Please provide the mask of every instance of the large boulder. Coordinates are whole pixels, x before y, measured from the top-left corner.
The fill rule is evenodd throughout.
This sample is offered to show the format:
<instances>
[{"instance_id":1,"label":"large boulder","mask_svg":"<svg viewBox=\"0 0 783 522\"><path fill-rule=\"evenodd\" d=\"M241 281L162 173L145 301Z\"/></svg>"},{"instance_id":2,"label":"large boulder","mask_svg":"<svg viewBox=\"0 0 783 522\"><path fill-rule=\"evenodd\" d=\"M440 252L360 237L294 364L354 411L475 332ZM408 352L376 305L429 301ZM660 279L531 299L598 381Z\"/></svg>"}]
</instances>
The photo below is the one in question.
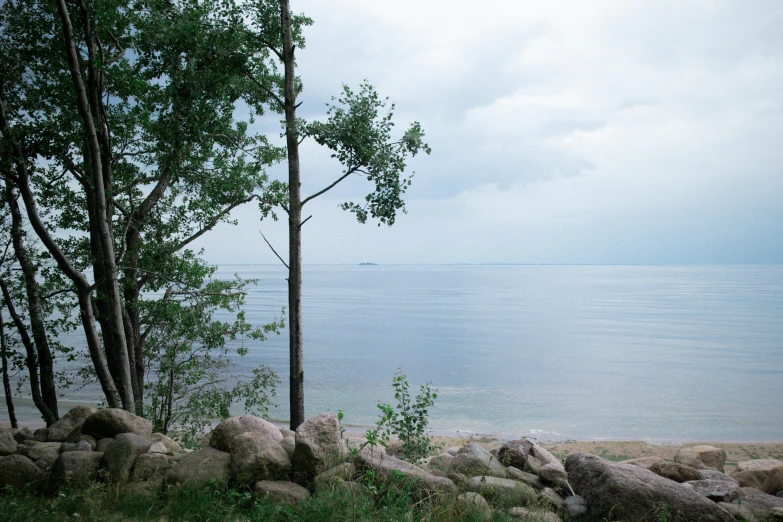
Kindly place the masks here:
<instances>
[{"instance_id":1,"label":"large boulder","mask_svg":"<svg viewBox=\"0 0 783 522\"><path fill-rule=\"evenodd\" d=\"M0 456L5 456L13 454L17 450L18 444L14 437L14 434L9 430L0 430Z\"/></svg>"},{"instance_id":2,"label":"large boulder","mask_svg":"<svg viewBox=\"0 0 783 522\"><path fill-rule=\"evenodd\" d=\"M100 469L103 456L103 453L91 452L66 452L61 454L52 467L52 478L56 486L76 486L83 487L89 485L96 477Z\"/></svg>"},{"instance_id":3,"label":"large boulder","mask_svg":"<svg viewBox=\"0 0 783 522\"><path fill-rule=\"evenodd\" d=\"M40 461L47 465L52 465L58 458L61 452L61 443L57 442L44 442L33 445L28 448L20 449L20 452L27 456L34 461Z\"/></svg>"},{"instance_id":4,"label":"large boulder","mask_svg":"<svg viewBox=\"0 0 783 522\"><path fill-rule=\"evenodd\" d=\"M163 434L159 433L153 433L149 438L150 442L163 444L166 449L166 453L171 454L177 454L182 453L182 448L180 444L169 437Z\"/></svg>"},{"instance_id":5,"label":"large boulder","mask_svg":"<svg viewBox=\"0 0 783 522\"><path fill-rule=\"evenodd\" d=\"M531 487L521 482L510 479L506 479L492 476L474 476L468 480L466 488L469 491L479 493L492 505L496 507L510 507L531 504L537 500L537 495L535 490Z\"/></svg>"},{"instance_id":6,"label":"large boulder","mask_svg":"<svg viewBox=\"0 0 783 522\"><path fill-rule=\"evenodd\" d=\"M209 441L209 446L228 453L231 449L231 443L235 437L247 432L255 432L263 434L268 438L278 443L282 441L283 437L280 431L274 424L261 418L249 415L229 417L216 426L211 435Z\"/></svg>"},{"instance_id":7,"label":"large boulder","mask_svg":"<svg viewBox=\"0 0 783 522\"><path fill-rule=\"evenodd\" d=\"M292 482L284 481L260 481L255 484L255 493L258 498L270 500L277 504L294 506L310 498L310 492L303 487Z\"/></svg>"},{"instance_id":8,"label":"large boulder","mask_svg":"<svg viewBox=\"0 0 783 522\"><path fill-rule=\"evenodd\" d=\"M107 446L104 455L104 460L107 471L113 479L121 481L127 481L130 477L130 475L137 458L149 450L151 443L147 438L131 433L123 433L116 436L112 442Z\"/></svg>"},{"instance_id":9,"label":"large boulder","mask_svg":"<svg viewBox=\"0 0 783 522\"><path fill-rule=\"evenodd\" d=\"M769 495L757 489L748 487L742 487L741 490L744 495L743 499L735 501L731 504L744 506L748 509L760 520L774 520L773 517L774 510L777 508L783 509L783 499L776 496Z\"/></svg>"},{"instance_id":10,"label":"large boulder","mask_svg":"<svg viewBox=\"0 0 783 522\"><path fill-rule=\"evenodd\" d=\"M537 490L542 490L547 487L537 475L522 471L512 466L507 468L507 474L509 478L523 482Z\"/></svg>"},{"instance_id":11,"label":"large boulder","mask_svg":"<svg viewBox=\"0 0 783 522\"><path fill-rule=\"evenodd\" d=\"M669 513L672 521L730 522L734 519L724 510L692 488L659 476L650 471L634 465L615 464L595 455L577 453L569 456L566 461L566 467L571 485L577 493L585 499L588 507L588 515L590 519L625 520L633 522L658 522L662 513L664 509Z\"/></svg>"},{"instance_id":12,"label":"large boulder","mask_svg":"<svg viewBox=\"0 0 783 522\"><path fill-rule=\"evenodd\" d=\"M497 457L500 462L507 466L512 466L523 471L525 467L527 456L532 449L534 443L526 439L515 440L507 441L499 448Z\"/></svg>"},{"instance_id":13,"label":"large boulder","mask_svg":"<svg viewBox=\"0 0 783 522\"><path fill-rule=\"evenodd\" d=\"M568 488L568 477L565 469L561 462L552 454L537 444L531 444L525 463L525 471L536 474L545 482Z\"/></svg>"},{"instance_id":14,"label":"large boulder","mask_svg":"<svg viewBox=\"0 0 783 522\"><path fill-rule=\"evenodd\" d=\"M35 484L43 478L44 474L42 470L30 459L22 455L10 455L0 459L0 487L11 486L17 489L21 489L26 486Z\"/></svg>"},{"instance_id":15,"label":"large boulder","mask_svg":"<svg viewBox=\"0 0 783 522\"><path fill-rule=\"evenodd\" d=\"M133 468L131 477L133 481L144 481L161 482L166 472L172 465L172 459L163 453L147 453L139 455Z\"/></svg>"},{"instance_id":16,"label":"large boulder","mask_svg":"<svg viewBox=\"0 0 783 522\"><path fill-rule=\"evenodd\" d=\"M345 462L344 463L323 472L316 476L314 482L317 487L331 483L338 483L341 481L350 481L357 475L356 468L352 462Z\"/></svg>"},{"instance_id":17,"label":"large boulder","mask_svg":"<svg viewBox=\"0 0 783 522\"><path fill-rule=\"evenodd\" d=\"M649 456L647 457L641 457L622 461L623 464L629 465L633 465L644 468L649 470L653 465L657 463L666 462L663 458L655 456Z\"/></svg>"},{"instance_id":18,"label":"large boulder","mask_svg":"<svg viewBox=\"0 0 783 522\"><path fill-rule=\"evenodd\" d=\"M461 473L469 477L481 475L487 475L502 478L506 478L507 474L504 465L496 458L484 447L474 443L464 445L450 463L449 472Z\"/></svg>"},{"instance_id":19,"label":"large boulder","mask_svg":"<svg viewBox=\"0 0 783 522\"><path fill-rule=\"evenodd\" d=\"M70 410L57 421L47 428L47 441L52 442L65 442L67 437L78 425L82 423L91 415L97 411L95 409L87 406L76 406Z\"/></svg>"},{"instance_id":20,"label":"large boulder","mask_svg":"<svg viewBox=\"0 0 783 522\"><path fill-rule=\"evenodd\" d=\"M492 517L492 509L486 500L479 493L473 492L466 492L457 496L457 503L461 512L473 513L479 520L490 520Z\"/></svg>"},{"instance_id":21,"label":"large boulder","mask_svg":"<svg viewBox=\"0 0 783 522\"><path fill-rule=\"evenodd\" d=\"M285 436L279 443L281 447L285 450L289 457L289 460L293 458L295 447L295 436Z\"/></svg>"},{"instance_id":22,"label":"large boulder","mask_svg":"<svg viewBox=\"0 0 783 522\"><path fill-rule=\"evenodd\" d=\"M207 481L214 480L217 484L225 485L228 479L231 457L229 453L220 451L211 447L206 447L185 455L166 473L166 483L172 485L182 485L203 486Z\"/></svg>"},{"instance_id":23,"label":"large boulder","mask_svg":"<svg viewBox=\"0 0 783 522\"><path fill-rule=\"evenodd\" d=\"M336 414L320 414L309 419L300 425L296 431L294 452L292 462L295 474L303 480L310 480L318 474L343 462L347 456L347 445L343 439L339 420Z\"/></svg>"},{"instance_id":24,"label":"large boulder","mask_svg":"<svg viewBox=\"0 0 783 522\"><path fill-rule=\"evenodd\" d=\"M235 483L250 486L259 481L266 480L277 480L287 478L290 472L291 464L287 453L277 442L270 437L268 433L255 431L243 433L233 438L231 445L231 474Z\"/></svg>"},{"instance_id":25,"label":"large boulder","mask_svg":"<svg viewBox=\"0 0 783 522\"><path fill-rule=\"evenodd\" d=\"M355 461L356 466L362 471L372 470L383 483L390 484L399 484L399 480L408 480L413 489L420 493L434 493L457 494L457 487L450 479L436 476L415 465L365 446L357 455Z\"/></svg>"},{"instance_id":26,"label":"large boulder","mask_svg":"<svg viewBox=\"0 0 783 522\"><path fill-rule=\"evenodd\" d=\"M123 433L132 433L149 439L152 433L152 425L150 421L126 411L118 408L107 408L96 412L87 417L81 427L82 434L91 436L98 440L102 438L114 437Z\"/></svg>"},{"instance_id":27,"label":"large boulder","mask_svg":"<svg viewBox=\"0 0 783 522\"><path fill-rule=\"evenodd\" d=\"M684 483L692 487L700 494L715 502L725 502L729 503L743 498L744 496L738 484L733 482L714 480L695 480Z\"/></svg>"},{"instance_id":28,"label":"large boulder","mask_svg":"<svg viewBox=\"0 0 783 522\"><path fill-rule=\"evenodd\" d=\"M762 491L770 495L776 495L783 490L783 466L781 466L771 470L767 478L762 487Z\"/></svg>"},{"instance_id":29,"label":"large boulder","mask_svg":"<svg viewBox=\"0 0 783 522\"><path fill-rule=\"evenodd\" d=\"M447 453L443 453L443 454L432 457L427 464L428 469L433 472L438 471L448 473L452 462L455 457Z\"/></svg>"},{"instance_id":30,"label":"large boulder","mask_svg":"<svg viewBox=\"0 0 783 522\"><path fill-rule=\"evenodd\" d=\"M674 462L681 464L697 469L711 468L724 473L724 466L726 459L726 451L720 448L708 445L699 445L697 446L682 448L676 452Z\"/></svg>"},{"instance_id":31,"label":"large boulder","mask_svg":"<svg viewBox=\"0 0 783 522\"><path fill-rule=\"evenodd\" d=\"M690 481L697 481L702 479L699 471L691 467L676 463L663 461L653 463L650 467L649 470L658 475L669 479L679 483Z\"/></svg>"}]
</instances>

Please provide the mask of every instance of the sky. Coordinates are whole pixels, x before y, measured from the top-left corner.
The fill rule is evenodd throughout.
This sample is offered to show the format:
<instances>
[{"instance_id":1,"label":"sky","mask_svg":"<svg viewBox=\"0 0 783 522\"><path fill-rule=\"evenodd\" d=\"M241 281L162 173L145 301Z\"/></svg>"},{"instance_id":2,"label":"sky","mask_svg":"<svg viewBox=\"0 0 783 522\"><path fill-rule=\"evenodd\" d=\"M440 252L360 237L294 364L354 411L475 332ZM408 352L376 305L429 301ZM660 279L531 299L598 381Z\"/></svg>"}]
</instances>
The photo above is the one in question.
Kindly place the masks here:
<instances>
[{"instance_id":1,"label":"sky","mask_svg":"<svg viewBox=\"0 0 783 522\"><path fill-rule=\"evenodd\" d=\"M310 16L315 24L305 30L306 48L298 51L298 71L304 84L299 115L308 119L322 118L329 98L340 93L342 83L356 88L365 79L396 104L395 121L400 132L415 120L421 122L433 154L414 157L407 169L416 174L406 196L408 212L392 227L361 224L337 206L344 201L360 200L373 188L365 179L350 179L304 207L304 217L313 216L303 227L303 263L457 263L660 264L783 263L783 30L783 3L778 0L731 1L715 0L468 1L447 0L292 0L292 10ZM258 209L249 205L233 212L239 226L222 225L201 240L207 259L218 264L279 262L258 233L260 229L285 259L287 250L287 222L259 221ZM342 173L339 163L314 142L302 144L302 194L306 196L328 185ZM279 142L278 115L261 122ZM272 177L286 177L284 164L270 169Z\"/></svg>"}]
</instances>

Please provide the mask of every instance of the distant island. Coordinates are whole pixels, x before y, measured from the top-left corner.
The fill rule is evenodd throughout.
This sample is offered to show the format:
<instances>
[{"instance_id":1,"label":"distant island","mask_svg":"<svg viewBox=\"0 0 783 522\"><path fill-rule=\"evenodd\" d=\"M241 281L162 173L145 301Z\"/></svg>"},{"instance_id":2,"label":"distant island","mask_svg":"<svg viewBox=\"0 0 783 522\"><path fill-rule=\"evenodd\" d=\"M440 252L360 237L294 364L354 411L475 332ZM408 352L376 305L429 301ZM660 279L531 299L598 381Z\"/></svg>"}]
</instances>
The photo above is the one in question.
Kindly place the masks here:
<instances>
[{"instance_id":1,"label":"distant island","mask_svg":"<svg viewBox=\"0 0 783 522\"><path fill-rule=\"evenodd\" d=\"M358 264L360 265L358 266L377 266L377 263L363 262Z\"/></svg>"}]
</instances>

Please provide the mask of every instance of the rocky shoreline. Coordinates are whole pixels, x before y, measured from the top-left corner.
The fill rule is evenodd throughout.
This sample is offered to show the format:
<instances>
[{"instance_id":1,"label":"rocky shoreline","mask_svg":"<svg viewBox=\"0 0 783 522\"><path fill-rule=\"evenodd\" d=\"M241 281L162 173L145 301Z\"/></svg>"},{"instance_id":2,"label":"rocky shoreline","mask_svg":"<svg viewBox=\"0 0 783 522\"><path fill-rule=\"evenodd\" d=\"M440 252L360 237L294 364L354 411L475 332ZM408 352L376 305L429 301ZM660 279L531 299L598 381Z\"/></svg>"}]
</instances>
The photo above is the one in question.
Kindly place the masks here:
<instances>
[{"instance_id":1,"label":"rocky shoreline","mask_svg":"<svg viewBox=\"0 0 783 522\"><path fill-rule=\"evenodd\" d=\"M567 442L544 445L528 439L511 440L438 438L446 450L415 465L396 458L393 443L388 449L370 446L357 434L345 433L335 414L320 414L308 420L294 432L253 416L232 417L218 424L197 451L186 450L169 437L153 433L149 421L118 409L74 408L48 429L0 430L0 487L35 489L49 495L62 486L83 487L95 481L123 482L141 491L216 483L251 489L255 495L284 504L296 504L307 499L318 487L365 488L367 474L388 484L404 481L421 497L448 496L467 510L482 512L488 519L497 509L521 520L621 520L638 521L681 520L686 521L783 520L783 461L771 456L780 456L781 445L736 445L728 449L714 445L654 446L638 441Z\"/></svg>"}]
</instances>

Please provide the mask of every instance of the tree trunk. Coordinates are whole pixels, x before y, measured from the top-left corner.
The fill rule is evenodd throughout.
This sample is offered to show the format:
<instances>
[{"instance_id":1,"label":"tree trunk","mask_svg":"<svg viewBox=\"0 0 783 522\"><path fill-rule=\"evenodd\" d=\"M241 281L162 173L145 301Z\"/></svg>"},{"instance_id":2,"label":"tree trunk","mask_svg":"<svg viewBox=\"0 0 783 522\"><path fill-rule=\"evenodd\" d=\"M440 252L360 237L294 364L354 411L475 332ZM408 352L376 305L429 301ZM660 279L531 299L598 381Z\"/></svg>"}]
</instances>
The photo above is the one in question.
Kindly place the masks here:
<instances>
[{"instance_id":1,"label":"tree trunk","mask_svg":"<svg viewBox=\"0 0 783 522\"><path fill-rule=\"evenodd\" d=\"M16 417L8 371L7 347L4 329L4 322L2 314L2 308L0 305L0 356L2 360L2 375L5 398L10 422L13 429L17 429L18 425Z\"/></svg>"},{"instance_id":2,"label":"tree trunk","mask_svg":"<svg viewBox=\"0 0 783 522\"><path fill-rule=\"evenodd\" d=\"M288 277L290 372L290 429L294 430L305 421L304 404L303 339L302 333L301 294L302 269L301 264L301 198L300 191L299 138L296 125L296 104L294 47L292 38L289 0L280 0L283 43L283 59L285 68L284 103L288 168L289 174L289 279Z\"/></svg>"}]
</instances>

